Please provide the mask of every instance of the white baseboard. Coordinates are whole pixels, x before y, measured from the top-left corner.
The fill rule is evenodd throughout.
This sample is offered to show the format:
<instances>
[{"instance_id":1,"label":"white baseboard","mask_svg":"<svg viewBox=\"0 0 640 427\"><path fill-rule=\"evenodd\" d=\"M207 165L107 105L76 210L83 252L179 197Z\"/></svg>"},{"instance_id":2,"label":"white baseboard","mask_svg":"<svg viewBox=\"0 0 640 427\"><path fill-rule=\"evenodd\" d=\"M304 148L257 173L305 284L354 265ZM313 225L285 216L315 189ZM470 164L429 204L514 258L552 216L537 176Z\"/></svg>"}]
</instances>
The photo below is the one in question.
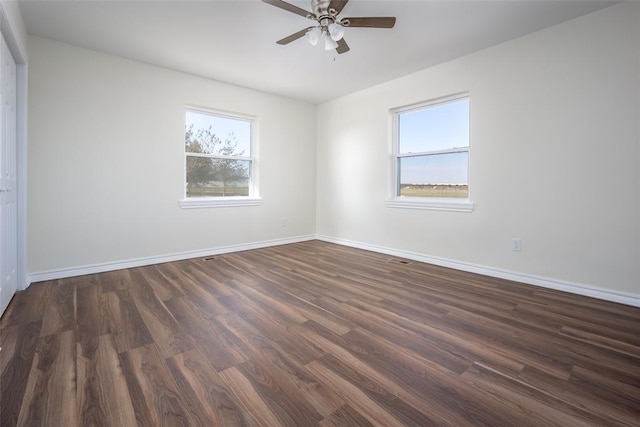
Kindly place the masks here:
<instances>
[{"instance_id":1,"label":"white baseboard","mask_svg":"<svg viewBox=\"0 0 640 427\"><path fill-rule=\"evenodd\" d=\"M640 295L612 291L593 287L586 285L544 277L520 273L468 263L401 250L322 235L306 235L289 238L278 239L192 251L106 263L32 273L27 276L28 284L43 281L52 280L77 276L175 261L268 247L317 239L350 247L362 249L469 272L485 275L567 292L633 306L640 307Z\"/></svg>"},{"instance_id":2,"label":"white baseboard","mask_svg":"<svg viewBox=\"0 0 640 427\"><path fill-rule=\"evenodd\" d=\"M316 239L342 245L413 260L450 268L523 283L595 298L632 306L640 307L640 295L636 295L597 288L586 285L549 278L515 272L436 257L413 252L395 249L322 235L317 235Z\"/></svg>"},{"instance_id":3,"label":"white baseboard","mask_svg":"<svg viewBox=\"0 0 640 427\"><path fill-rule=\"evenodd\" d=\"M225 246L201 250L176 253L158 256L147 257L85 266L31 273L27 276L28 284L37 282L78 276L122 269L144 266L194 258L204 257L267 247L306 241L315 239L315 235L306 235L287 238Z\"/></svg>"}]
</instances>

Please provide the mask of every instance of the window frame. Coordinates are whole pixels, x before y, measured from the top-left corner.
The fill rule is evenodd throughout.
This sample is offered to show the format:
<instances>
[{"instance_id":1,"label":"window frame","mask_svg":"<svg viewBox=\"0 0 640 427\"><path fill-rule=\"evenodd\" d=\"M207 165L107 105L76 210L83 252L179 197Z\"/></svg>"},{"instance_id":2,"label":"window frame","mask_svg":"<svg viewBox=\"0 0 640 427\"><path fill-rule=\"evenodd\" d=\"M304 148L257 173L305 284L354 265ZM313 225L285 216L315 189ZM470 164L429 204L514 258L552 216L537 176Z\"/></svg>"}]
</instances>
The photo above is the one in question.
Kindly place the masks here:
<instances>
[{"instance_id":1,"label":"window frame","mask_svg":"<svg viewBox=\"0 0 640 427\"><path fill-rule=\"evenodd\" d=\"M474 204L471 200L470 170L471 156L471 132L469 128L469 144L465 147L455 147L444 149L405 153L400 152L399 127L399 118L401 114L445 104L467 98L469 102L469 125L471 125L471 98L469 92L464 92L437 98L405 106L390 109L391 149L390 163L391 179L390 197L384 202L387 207L397 208L418 209L463 212L473 212ZM417 157L431 155L466 153L468 157L467 174L468 193L467 198L439 197L422 197L400 196L400 172L399 163L401 158Z\"/></svg>"},{"instance_id":2,"label":"window frame","mask_svg":"<svg viewBox=\"0 0 640 427\"><path fill-rule=\"evenodd\" d=\"M250 156L229 156L217 154L191 153L186 151L186 147L183 142L183 197L179 202L179 207L184 208L231 207L236 206L256 206L262 204L262 200L259 196L258 175L259 168L257 136L258 122L257 117L249 115L195 106L185 106L183 110L185 115L183 125L186 125L186 116L187 112L213 116L220 118L245 121L249 123L250 127ZM250 161L249 170L248 196L219 196L187 197L187 159L190 157L200 157L217 159Z\"/></svg>"}]
</instances>

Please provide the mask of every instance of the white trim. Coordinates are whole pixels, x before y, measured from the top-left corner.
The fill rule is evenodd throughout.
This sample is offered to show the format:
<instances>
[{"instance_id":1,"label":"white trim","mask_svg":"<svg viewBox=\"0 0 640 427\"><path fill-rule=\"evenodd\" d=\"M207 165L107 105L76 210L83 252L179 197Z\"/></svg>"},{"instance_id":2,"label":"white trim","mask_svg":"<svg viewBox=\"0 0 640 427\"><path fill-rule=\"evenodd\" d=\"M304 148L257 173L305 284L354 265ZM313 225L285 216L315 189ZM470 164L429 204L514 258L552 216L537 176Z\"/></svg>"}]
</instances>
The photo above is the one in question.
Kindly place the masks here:
<instances>
[{"instance_id":1,"label":"white trim","mask_svg":"<svg viewBox=\"0 0 640 427\"><path fill-rule=\"evenodd\" d=\"M640 307L640 295L607 290L583 284L565 281L551 278L521 273L468 263L437 257L430 256L414 252L401 250L322 235L317 235L316 239L341 245L409 259L445 267L518 282L594 298L632 306Z\"/></svg>"},{"instance_id":2,"label":"white trim","mask_svg":"<svg viewBox=\"0 0 640 427\"><path fill-rule=\"evenodd\" d=\"M389 198L385 204L389 207L446 211L469 212L473 211L474 205L469 199L471 188L470 184L471 178L470 162L471 156L471 95L468 91L390 109L390 138L391 153L390 158L391 190L389 194ZM399 129L399 116L404 113L440 106L459 101L466 99L469 105L468 125L469 123L468 145L461 147L454 147L429 151L417 152L400 152ZM467 179L468 197L462 200L455 200L450 204L451 198L415 197L408 197L400 196L400 176L399 161L404 158L461 153L467 153Z\"/></svg>"},{"instance_id":3,"label":"white trim","mask_svg":"<svg viewBox=\"0 0 640 427\"><path fill-rule=\"evenodd\" d=\"M28 80L28 61L24 25L17 2L11 2L1 1L0 6L0 29L16 63L16 122L17 210L17 290L25 290L29 285L27 270L27 143Z\"/></svg>"},{"instance_id":4,"label":"white trim","mask_svg":"<svg viewBox=\"0 0 640 427\"><path fill-rule=\"evenodd\" d=\"M186 105L185 108L185 125L186 123L186 113L190 112L195 114L208 115L220 118L248 122L250 126L250 156L228 156L213 154L191 153L184 151L185 154L183 163L184 173L184 198L178 202L180 207L185 208L202 208L207 207L257 205L261 204L259 193L259 141L258 143L259 120L257 116L240 113L230 112L204 107ZM249 195L245 200L254 200L254 203L245 202L230 204L228 202L216 203L212 202L200 203L188 203L187 192L187 178L186 161L188 157L201 157L217 159L223 159L247 161L250 164L248 189Z\"/></svg>"},{"instance_id":5,"label":"white trim","mask_svg":"<svg viewBox=\"0 0 640 427\"><path fill-rule=\"evenodd\" d=\"M185 110L195 113L212 115L221 118L251 122L255 120L256 116L244 113L235 112L223 110L219 110L214 108L192 105L186 105Z\"/></svg>"},{"instance_id":6,"label":"white trim","mask_svg":"<svg viewBox=\"0 0 640 427\"><path fill-rule=\"evenodd\" d=\"M235 160L251 162L255 160L251 157L239 156L227 156L214 154L200 153L186 152L188 153L184 153L189 157L194 157L207 158L225 160Z\"/></svg>"},{"instance_id":7,"label":"white trim","mask_svg":"<svg viewBox=\"0 0 640 427\"><path fill-rule=\"evenodd\" d=\"M18 262L17 268L18 280L18 290L23 290L27 288L29 284L27 274L27 172L28 164L27 159L28 155L27 148L27 125L28 73L28 64L16 64L16 74L17 80L16 84L17 106L16 110L17 116L16 130L17 146L17 192L18 202L17 206L18 210L17 248Z\"/></svg>"},{"instance_id":8,"label":"white trim","mask_svg":"<svg viewBox=\"0 0 640 427\"><path fill-rule=\"evenodd\" d=\"M209 256L307 241L315 239L346 246L413 260L455 269L518 282L623 304L640 307L640 295L606 290L586 285L533 275L525 274L437 257L430 256L414 252L401 250L322 235L306 235L289 238L277 239L258 242L226 246L194 251L189 251L165 255L127 260L33 273L28 275L28 283L32 283L123 269Z\"/></svg>"},{"instance_id":9,"label":"white trim","mask_svg":"<svg viewBox=\"0 0 640 427\"><path fill-rule=\"evenodd\" d=\"M178 206L184 209L202 208L225 207L252 206L258 206L262 205L262 198L232 197L223 197L209 198L203 197L205 198L191 198L178 201Z\"/></svg>"},{"instance_id":10,"label":"white trim","mask_svg":"<svg viewBox=\"0 0 640 427\"><path fill-rule=\"evenodd\" d=\"M442 149L430 151L419 152L415 152L397 153L396 158L419 157L435 155L444 154L469 153L469 146L464 147L454 147L446 149Z\"/></svg>"},{"instance_id":11,"label":"white trim","mask_svg":"<svg viewBox=\"0 0 640 427\"><path fill-rule=\"evenodd\" d=\"M399 197L391 199L385 201L385 206L393 208L415 209L444 211L463 212L472 212L475 204L467 199L458 199L458 200L449 198L445 199L412 197Z\"/></svg>"},{"instance_id":12,"label":"white trim","mask_svg":"<svg viewBox=\"0 0 640 427\"><path fill-rule=\"evenodd\" d=\"M30 283L59 279L116 270L150 265L189 259L262 248L281 245L302 242L316 239L314 235L305 235L288 238L276 239L257 242L224 246L200 250L182 252L158 256L146 257L128 260L124 260L113 262L90 265L32 273L28 277Z\"/></svg>"},{"instance_id":13,"label":"white trim","mask_svg":"<svg viewBox=\"0 0 640 427\"><path fill-rule=\"evenodd\" d=\"M412 111L416 110L420 110L434 105L442 105L456 101L465 98L470 98L470 91L465 91L454 94L431 99L426 101L422 101L398 107L393 107L390 111L394 113L399 113Z\"/></svg>"}]
</instances>

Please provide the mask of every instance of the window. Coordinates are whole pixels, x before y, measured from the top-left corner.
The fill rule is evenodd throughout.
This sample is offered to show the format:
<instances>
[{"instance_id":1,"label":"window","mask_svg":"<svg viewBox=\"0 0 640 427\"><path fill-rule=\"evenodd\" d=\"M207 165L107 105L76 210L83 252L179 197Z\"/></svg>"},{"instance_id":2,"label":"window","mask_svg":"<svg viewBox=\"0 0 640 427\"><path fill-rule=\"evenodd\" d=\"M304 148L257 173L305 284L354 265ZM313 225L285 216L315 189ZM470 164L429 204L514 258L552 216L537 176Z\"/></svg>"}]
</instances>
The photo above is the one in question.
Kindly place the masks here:
<instances>
[{"instance_id":1,"label":"window","mask_svg":"<svg viewBox=\"0 0 640 427\"><path fill-rule=\"evenodd\" d=\"M254 120L251 118L188 108L185 113L185 199L179 204L183 207L226 206L232 205L253 204L257 199L256 178L256 162L254 141Z\"/></svg>"},{"instance_id":2,"label":"window","mask_svg":"<svg viewBox=\"0 0 640 427\"><path fill-rule=\"evenodd\" d=\"M469 201L469 95L457 95L453 96L393 110L393 199L387 202L387 206L469 211L473 208Z\"/></svg>"}]
</instances>

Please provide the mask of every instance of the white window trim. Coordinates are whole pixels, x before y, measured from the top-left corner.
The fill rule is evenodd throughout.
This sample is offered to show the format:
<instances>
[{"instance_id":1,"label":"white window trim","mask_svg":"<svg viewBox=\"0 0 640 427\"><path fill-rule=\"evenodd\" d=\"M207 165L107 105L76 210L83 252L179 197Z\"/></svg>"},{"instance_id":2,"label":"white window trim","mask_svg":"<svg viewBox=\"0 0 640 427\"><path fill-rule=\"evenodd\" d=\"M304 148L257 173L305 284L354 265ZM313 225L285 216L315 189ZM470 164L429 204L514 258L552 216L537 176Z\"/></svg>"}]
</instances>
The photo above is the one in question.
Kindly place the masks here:
<instances>
[{"instance_id":1,"label":"white window trim","mask_svg":"<svg viewBox=\"0 0 640 427\"><path fill-rule=\"evenodd\" d=\"M182 199L178 201L178 207L185 209L227 207L254 206L258 206L262 205L262 199L259 195L259 171L257 134L258 132L258 118L254 116L238 113L223 111L197 106L185 106L184 111L189 111L197 113L214 115L220 117L236 120L245 120L249 122L251 127L250 132L251 137L250 144L251 157L241 157L209 155L204 155L201 157L247 160L251 160L251 170L248 196L210 197L186 197L186 185L184 191ZM183 183L186 184L186 164L187 153L184 150L183 165Z\"/></svg>"},{"instance_id":2,"label":"white window trim","mask_svg":"<svg viewBox=\"0 0 640 427\"><path fill-rule=\"evenodd\" d=\"M385 206L392 208L416 209L441 211L464 212L472 212L475 206L474 203L466 199L440 198L403 197L395 197L385 201Z\"/></svg>"},{"instance_id":3,"label":"white window trim","mask_svg":"<svg viewBox=\"0 0 640 427\"><path fill-rule=\"evenodd\" d=\"M262 205L262 198L240 197L197 197L195 198L187 198L183 199L178 202L179 206L184 209L204 208L221 207L255 206Z\"/></svg>"},{"instance_id":4,"label":"white window trim","mask_svg":"<svg viewBox=\"0 0 640 427\"><path fill-rule=\"evenodd\" d=\"M385 202L385 206L392 208L414 209L444 211L461 212L472 212L475 206L471 199L471 187L469 184L469 196L465 199L425 197L415 197L397 196L399 183L398 170L398 159L405 157L413 157L423 155L428 155L452 153L468 152L471 159L471 144L467 147L446 149L415 153L399 153L398 128L398 114L427 107L431 105L441 104L458 100L464 98L471 98L468 92L448 96L434 99L424 102L396 108L390 110L391 146L391 181L390 196ZM470 165L468 165L468 176L470 176Z\"/></svg>"}]
</instances>

